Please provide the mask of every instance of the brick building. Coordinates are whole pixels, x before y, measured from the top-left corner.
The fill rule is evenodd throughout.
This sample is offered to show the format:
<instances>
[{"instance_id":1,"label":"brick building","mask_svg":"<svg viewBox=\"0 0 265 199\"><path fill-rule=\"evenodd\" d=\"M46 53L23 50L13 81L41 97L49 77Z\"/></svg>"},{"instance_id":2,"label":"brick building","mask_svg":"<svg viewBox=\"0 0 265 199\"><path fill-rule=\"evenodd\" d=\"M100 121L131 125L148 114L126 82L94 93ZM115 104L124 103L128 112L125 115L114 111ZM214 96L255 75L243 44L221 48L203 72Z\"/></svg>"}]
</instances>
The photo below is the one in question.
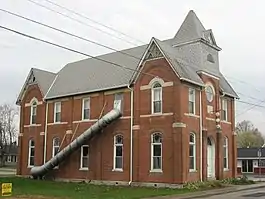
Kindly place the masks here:
<instances>
[{"instance_id":1,"label":"brick building","mask_svg":"<svg viewBox=\"0 0 265 199\"><path fill-rule=\"evenodd\" d=\"M152 183L178 184L184 182L212 178L219 179L236 176L237 162L237 151L234 130L235 123L234 114L234 100L239 97L219 70L219 52L221 48L217 46L212 30L204 27L194 12L190 11L174 37L170 39L161 41L153 37L149 44L99 56L95 59L87 59L68 64L57 73L49 72L34 68L30 71L17 101L21 108L19 145L18 174L24 176L30 175L30 169L34 166L43 165L103 116L115 107L121 110L122 116L84 144L70 156L48 173L56 179L83 179L97 182Z\"/></svg>"}]
</instances>

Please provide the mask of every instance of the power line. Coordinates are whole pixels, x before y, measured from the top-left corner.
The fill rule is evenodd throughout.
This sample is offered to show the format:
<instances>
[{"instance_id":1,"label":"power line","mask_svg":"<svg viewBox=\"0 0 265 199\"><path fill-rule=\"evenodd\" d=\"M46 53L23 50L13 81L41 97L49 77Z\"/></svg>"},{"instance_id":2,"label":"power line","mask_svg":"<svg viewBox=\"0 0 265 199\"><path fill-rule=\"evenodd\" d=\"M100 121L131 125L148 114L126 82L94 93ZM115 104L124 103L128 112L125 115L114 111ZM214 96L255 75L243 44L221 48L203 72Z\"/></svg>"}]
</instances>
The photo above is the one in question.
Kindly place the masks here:
<instances>
[{"instance_id":1,"label":"power line","mask_svg":"<svg viewBox=\"0 0 265 199\"><path fill-rule=\"evenodd\" d=\"M126 69L128 70L137 72L137 71L142 74L151 76L152 77L157 77L157 75L149 74L150 73L145 73L141 71L136 70L138 69L133 69L125 67L116 63L105 60L98 57L95 57L91 55L75 50L58 44L41 39L24 33L8 28L4 26L0 26L0 28L4 29L11 32L21 35L25 37L27 37L31 39L43 42L60 48L86 56L87 56L94 59L111 64L112 65L117 66L121 68ZM235 100L235 101L246 104L253 105L260 107L265 108L265 106L260 105L247 102L239 100ZM177 85L184 85L182 84L176 81ZM164 78L163 78L163 79L167 80Z\"/></svg>"},{"instance_id":2,"label":"power line","mask_svg":"<svg viewBox=\"0 0 265 199\"><path fill-rule=\"evenodd\" d=\"M23 16L12 12L7 10L1 9L0 7L0 11L4 12L17 17L24 19L33 23L35 23L43 26L57 31L63 33L77 38L97 45L120 53L137 59L139 60L141 59L137 57L127 53L123 52L111 47L99 43L74 34L72 33L70 33L64 30L60 29L54 27L43 23L29 18Z\"/></svg>"},{"instance_id":3,"label":"power line","mask_svg":"<svg viewBox=\"0 0 265 199\"><path fill-rule=\"evenodd\" d=\"M45 0L43 1L49 2L49 3L59 7L68 11L75 14L88 20L92 22L102 26L116 32L128 37L134 40L143 43L141 44L145 44L146 43L142 41L133 37L131 37L131 36L120 31L111 27L97 21L88 17L83 14L76 12L75 11L68 8L64 6L60 5L59 4L49 0Z\"/></svg>"},{"instance_id":4,"label":"power line","mask_svg":"<svg viewBox=\"0 0 265 199\"><path fill-rule=\"evenodd\" d=\"M141 60L141 58L135 56L113 48L99 43L74 34L61 29L56 28L46 24L40 22L23 16L12 12L7 10L1 9L0 7L0 11L4 12L9 14L26 20L43 26L57 31L63 33L77 38L83 40L97 45L114 51L128 56L132 57L136 59ZM253 96L249 96L247 97L251 98L262 102L264 101L257 98L251 97ZM239 94L244 95L244 94L237 92ZM189 66L192 67L194 66Z\"/></svg>"},{"instance_id":5,"label":"power line","mask_svg":"<svg viewBox=\"0 0 265 199\"><path fill-rule=\"evenodd\" d=\"M101 32L109 35L116 38L126 42L127 43L135 45L138 45L134 43L121 38L113 34L109 33L105 31L95 27L95 26L90 25L86 23L74 18L60 12L52 9L48 7L43 5L31 0L26 0L34 4L44 8L48 10L56 13L70 19L75 21L81 24L97 30Z\"/></svg>"}]
</instances>

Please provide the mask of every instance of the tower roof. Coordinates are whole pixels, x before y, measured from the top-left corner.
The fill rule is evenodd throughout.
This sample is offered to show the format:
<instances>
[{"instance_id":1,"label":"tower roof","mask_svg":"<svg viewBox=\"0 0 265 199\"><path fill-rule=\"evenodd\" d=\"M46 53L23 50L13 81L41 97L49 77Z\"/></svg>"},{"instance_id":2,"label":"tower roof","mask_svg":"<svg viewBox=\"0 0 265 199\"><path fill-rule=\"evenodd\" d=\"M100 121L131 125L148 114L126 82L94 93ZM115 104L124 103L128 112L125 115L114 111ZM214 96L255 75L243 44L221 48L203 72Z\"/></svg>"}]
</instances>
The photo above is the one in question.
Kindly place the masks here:
<instances>
[{"instance_id":1,"label":"tower roof","mask_svg":"<svg viewBox=\"0 0 265 199\"><path fill-rule=\"evenodd\" d=\"M190 41L196 40L197 39L204 38L203 33L206 30L201 22L193 10L190 10L182 24L178 31L174 37L172 43L172 45L175 45Z\"/></svg>"}]
</instances>

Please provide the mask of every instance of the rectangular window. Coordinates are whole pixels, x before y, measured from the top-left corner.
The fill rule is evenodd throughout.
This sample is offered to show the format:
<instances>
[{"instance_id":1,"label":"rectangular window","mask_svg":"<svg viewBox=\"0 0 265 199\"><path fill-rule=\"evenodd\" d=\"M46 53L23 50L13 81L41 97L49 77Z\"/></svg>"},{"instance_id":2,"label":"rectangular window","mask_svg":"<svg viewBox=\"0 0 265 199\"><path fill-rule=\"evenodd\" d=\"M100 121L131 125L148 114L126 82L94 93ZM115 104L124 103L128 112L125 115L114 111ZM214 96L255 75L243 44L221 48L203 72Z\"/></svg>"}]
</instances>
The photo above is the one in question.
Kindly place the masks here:
<instances>
[{"instance_id":1,"label":"rectangular window","mask_svg":"<svg viewBox=\"0 0 265 199\"><path fill-rule=\"evenodd\" d=\"M62 121L61 120L61 102L58 102L54 103L54 123Z\"/></svg>"},{"instance_id":2,"label":"rectangular window","mask_svg":"<svg viewBox=\"0 0 265 199\"><path fill-rule=\"evenodd\" d=\"M162 87L155 87L157 88L153 88L152 103L152 113L161 113L162 111Z\"/></svg>"},{"instance_id":3,"label":"rectangular window","mask_svg":"<svg viewBox=\"0 0 265 199\"><path fill-rule=\"evenodd\" d=\"M29 140L28 156L28 167L33 167L34 165L35 148L35 144L34 140Z\"/></svg>"},{"instance_id":4,"label":"rectangular window","mask_svg":"<svg viewBox=\"0 0 265 199\"><path fill-rule=\"evenodd\" d=\"M162 169L162 137L160 133L155 133L152 135L151 152L151 170L155 171L159 171L159 173Z\"/></svg>"},{"instance_id":5,"label":"rectangular window","mask_svg":"<svg viewBox=\"0 0 265 199\"><path fill-rule=\"evenodd\" d=\"M228 169L228 140L225 136L224 141L223 149L224 151L223 150L224 155L224 169Z\"/></svg>"},{"instance_id":6,"label":"rectangular window","mask_svg":"<svg viewBox=\"0 0 265 199\"><path fill-rule=\"evenodd\" d=\"M222 114L221 112L222 116L222 120L227 121L228 121L228 116L227 111L228 113L228 104L227 99L222 99Z\"/></svg>"},{"instance_id":7,"label":"rectangular window","mask_svg":"<svg viewBox=\"0 0 265 199\"><path fill-rule=\"evenodd\" d=\"M114 170L122 170L123 168L123 137L120 135L116 135L114 138Z\"/></svg>"},{"instance_id":8,"label":"rectangular window","mask_svg":"<svg viewBox=\"0 0 265 199\"><path fill-rule=\"evenodd\" d=\"M81 148L81 158L80 162L81 161L80 165L80 169L88 169L89 163L89 146L87 145L83 145Z\"/></svg>"},{"instance_id":9,"label":"rectangular window","mask_svg":"<svg viewBox=\"0 0 265 199\"><path fill-rule=\"evenodd\" d=\"M195 114L195 89L191 88L189 88L189 113L191 114Z\"/></svg>"},{"instance_id":10,"label":"rectangular window","mask_svg":"<svg viewBox=\"0 0 265 199\"><path fill-rule=\"evenodd\" d=\"M83 120L87 120L90 119L90 98L85 98L87 99L83 99L82 108L82 118Z\"/></svg>"},{"instance_id":11,"label":"rectangular window","mask_svg":"<svg viewBox=\"0 0 265 199\"><path fill-rule=\"evenodd\" d=\"M119 109L122 113L123 109L123 94L121 93L116 93L114 97L114 108Z\"/></svg>"},{"instance_id":12,"label":"rectangular window","mask_svg":"<svg viewBox=\"0 0 265 199\"><path fill-rule=\"evenodd\" d=\"M36 124L36 120L37 110L37 105L33 105L31 108L31 119L30 123L32 124Z\"/></svg>"}]
</instances>

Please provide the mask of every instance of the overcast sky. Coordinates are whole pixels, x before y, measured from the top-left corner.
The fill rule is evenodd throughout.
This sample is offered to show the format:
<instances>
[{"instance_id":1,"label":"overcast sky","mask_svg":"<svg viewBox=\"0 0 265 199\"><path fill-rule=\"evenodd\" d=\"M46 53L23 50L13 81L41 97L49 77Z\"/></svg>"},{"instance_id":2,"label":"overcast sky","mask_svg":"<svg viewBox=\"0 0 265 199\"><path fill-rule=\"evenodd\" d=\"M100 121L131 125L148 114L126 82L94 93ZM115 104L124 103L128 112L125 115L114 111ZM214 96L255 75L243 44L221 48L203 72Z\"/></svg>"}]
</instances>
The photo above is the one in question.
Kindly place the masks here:
<instances>
[{"instance_id":1,"label":"overcast sky","mask_svg":"<svg viewBox=\"0 0 265 199\"><path fill-rule=\"evenodd\" d=\"M76 19L77 21L62 16L37 5L27 0L1 0L0 8L5 9L67 31L116 49L122 49L149 42L152 36L161 40L170 38L174 36L190 9L194 10L206 29L212 29L217 43L223 49L220 53L220 67L222 72L238 93L242 101L265 106L261 101L265 100L264 79L265 72L264 61L265 27L262 22L265 18L264 8L265 4L262 0L251 1L227 0L218 1L196 0L138 0L130 1L114 0L110 1L104 0L93 1L89 0L50 0L62 6L69 8L85 15L93 20L109 26L130 36L126 37L116 32L73 14L51 4L44 0L31 0ZM85 58L84 56L20 36L0 29L0 55L1 60L0 73L1 94L0 103L14 103L31 67L35 67L55 72L59 71L67 63ZM72 37L9 15L0 11L0 24L33 36L47 40L93 55L97 55L110 52L110 50ZM248 118L265 134L265 107L255 107L244 113L252 105L237 102L236 107L237 122Z\"/></svg>"}]
</instances>

